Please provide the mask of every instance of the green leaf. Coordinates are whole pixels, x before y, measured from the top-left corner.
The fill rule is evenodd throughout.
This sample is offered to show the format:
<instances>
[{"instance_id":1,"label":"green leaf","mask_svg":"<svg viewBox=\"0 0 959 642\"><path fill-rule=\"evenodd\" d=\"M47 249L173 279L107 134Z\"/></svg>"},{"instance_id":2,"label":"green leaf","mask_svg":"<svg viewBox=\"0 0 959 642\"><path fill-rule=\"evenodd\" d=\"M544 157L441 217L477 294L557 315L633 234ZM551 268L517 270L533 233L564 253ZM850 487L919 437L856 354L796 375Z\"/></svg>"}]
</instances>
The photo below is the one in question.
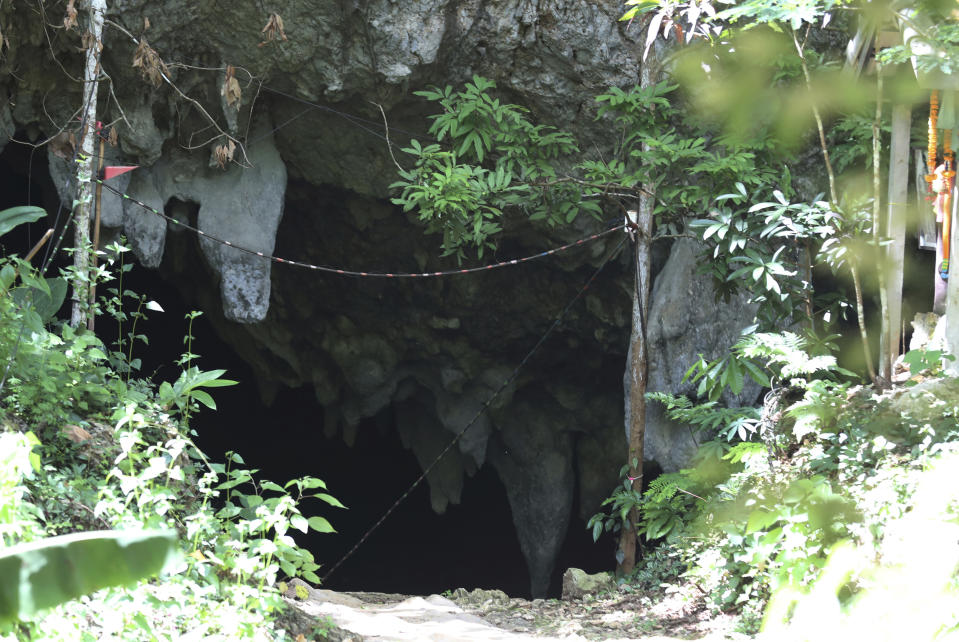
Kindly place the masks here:
<instances>
[{"instance_id":1,"label":"green leaf","mask_svg":"<svg viewBox=\"0 0 959 642\"><path fill-rule=\"evenodd\" d=\"M66 279L58 277L44 279L45 289L37 288L19 288L12 293L14 300L23 307L28 305L34 309L44 323L49 322L56 314L62 306L67 294L68 286Z\"/></svg>"},{"instance_id":2,"label":"green leaf","mask_svg":"<svg viewBox=\"0 0 959 642\"><path fill-rule=\"evenodd\" d=\"M333 497L327 494L323 493L319 493L312 496L323 501L332 506L342 508L346 508L340 501Z\"/></svg>"},{"instance_id":3,"label":"green leaf","mask_svg":"<svg viewBox=\"0 0 959 642\"><path fill-rule=\"evenodd\" d=\"M11 265L6 263L0 270L0 289L7 290L14 281L16 277L16 269Z\"/></svg>"},{"instance_id":4,"label":"green leaf","mask_svg":"<svg viewBox=\"0 0 959 642\"><path fill-rule=\"evenodd\" d=\"M748 518L746 528L746 534L763 530L776 523L779 519L779 515L770 511L762 509L758 509L751 512Z\"/></svg>"},{"instance_id":5,"label":"green leaf","mask_svg":"<svg viewBox=\"0 0 959 642\"><path fill-rule=\"evenodd\" d=\"M317 478L311 477L303 477L302 480L302 488L307 489L320 488L327 489L326 483L321 480ZM290 486L288 482L287 487Z\"/></svg>"},{"instance_id":6,"label":"green leaf","mask_svg":"<svg viewBox=\"0 0 959 642\"><path fill-rule=\"evenodd\" d=\"M767 374L754 362L748 359L745 359L740 362L741 364L754 381L763 387L770 387L770 380Z\"/></svg>"},{"instance_id":7,"label":"green leaf","mask_svg":"<svg viewBox=\"0 0 959 642\"><path fill-rule=\"evenodd\" d=\"M250 508L255 508L261 505L265 502L262 497L258 495L241 495L240 498L245 507Z\"/></svg>"},{"instance_id":8,"label":"green leaf","mask_svg":"<svg viewBox=\"0 0 959 642\"><path fill-rule=\"evenodd\" d=\"M225 387L235 385L239 382L231 380L219 378L227 371L223 369L217 369L209 371L198 371L196 375L190 382L191 386L218 387Z\"/></svg>"},{"instance_id":9,"label":"green leaf","mask_svg":"<svg viewBox=\"0 0 959 642\"><path fill-rule=\"evenodd\" d=\"M330 523L324 517L314 516L308 519L309 526L312 530L323 533L332 533L336 532Z\"/></svg>"},{"instance_id":10,"label":"green leaf","mask_svg":"<svg viewBox=\"0 0 959 642\"><path fill-rule=\"evenodd\" d=\"M49 286L46 280L37 274L31 269L26 269L29 265L24 263L20 273L20 277L23 283L33 289L38 291L42 294L50 296Z\"/></svg>"},{"instance_id":11,"label":"green leaf","mask_svg":"<svg viewBox=\"0 0 959 642\"><path fill-rule=\"evenodd\" d=\"M48 538L3 549L0 553L0 622L11 622L28 618L40 611L109 586L129 585L171 567L178 559L175 530L152 531L95 531Z\"/></svg>"},{"instance_id":12,"label":"green leaf","mask_svg":"<svg viewBox=\"0 0 959 642\"><path fill-rule=\"evenodd\" d=\"M46 215L46 211L42 208L34 206L19 206L0 211L0 238L4 235L20 224L35 222Z\"/></svg>"},{"instance_id":13,"label":"green leaf","mask_svg":"<svg viewBox=\"0 0 959 642\"><path fill-rule=\"evenodd\" d=\"M741 393L744 385L744 377L742 371L739 366L737 358L729 358L727 369L729 374L728 379L728 385L732 393L737 395Z\"/></svg>"},{"instance_id":14,"label":"green leaf","mask_svg":"<svg viewBox=\"0 0 959 642\"><path fill-rule=\"evenodd\" d=\"M290 525L294 528L304 533L307 533L309 527L309 523L307 519L301 515L292 515L290 518Z\"/></svg>"},{"instance_id":15,"label":"green leaf","mask_svg":"<svg viewBox=\"0 0 959 642\"><path fill-rule=\"evenodd\" d=\"M282 487L272 481L266 480L261 483L260 486L264 491L268 490L282 493L286 492Z\"/></svg>"},{"instance_id":16,"label":"green leaf","mask_svg":"<svg viewBox=\"0 0 959 642\"><path fill-rule=\"evenodd\" d=\"M216 411L216 405L212 397L204 391L200 390L192 390L189 394L194 399L208 408Z\"/></svg>"}]
</instances>

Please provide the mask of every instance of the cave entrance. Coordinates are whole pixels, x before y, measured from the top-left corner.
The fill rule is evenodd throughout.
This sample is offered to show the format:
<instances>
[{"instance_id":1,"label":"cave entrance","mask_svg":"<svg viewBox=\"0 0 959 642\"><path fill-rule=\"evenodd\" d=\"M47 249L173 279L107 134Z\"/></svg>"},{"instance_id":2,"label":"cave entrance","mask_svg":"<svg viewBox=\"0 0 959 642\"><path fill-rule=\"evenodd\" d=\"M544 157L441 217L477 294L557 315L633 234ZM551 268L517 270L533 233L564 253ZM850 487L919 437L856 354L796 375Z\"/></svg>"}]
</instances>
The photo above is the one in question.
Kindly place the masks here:
<instances>
[{"instance_id":1,"label":"cave entrance","mask_svg":"<svg viewBox=\"0 0 959 642\"><path fill-rule=\"evenodd\" d=\"M298 476L311 475L326 481L329 493L345 504L349 510L335 509L319 502L303 507L330 520L337 534L293 535L314 553L323 576L367 531L422 472L413 454L402 446L389 409L360 424L353 447L347 446L341 437L325 438L322 411L311 389L281 389L269 407L260 400L252 370L216 333L203 315L193 323L193 352L202 355L197 363L203 369L227 368L227 377L241 381L238 386L214 390L218 411L205 411L193 420L200 448L221 461L225 451L237 451L251 468L260 469L259 476L281 483ZM442 516L432 512L427 483L416 488L353 555L323 585L334 590L375 591L414 594L436 593L460 587L501 589L512 596L529 596L529 580L525 560L520 550L504 487L489 463L465 480L460 505L450 505ZM143 360L142 375L172 382L180 373L175 359L184 351L185 315L197 306L187 302L181 288L161 277L161 272L137 266L124 276L124 286L159 303L165 312L151 312L136 331L150 336L149 345L136 344L133 355ZM24 254L53 222L60 206L50 175L45 150L9 143L0 155L0 209L29 203L45 207L48 218L19 228L3 238L4 252ZM557 560L548 595L558 598L562 572L571 565L593 572L612 567L612 545L594 544L574 505L566 540ZM201 263L196 239L170 234L167 241L179 244L179 252L195 253L196 267ZM105 317L97 323L97 332L107 344L115 340L115 324ZM46 274L53 275L69 261L62 251ZM66 219L66 210L60 210L60 226ZM65 304L60 317L70 313Z\"/></svg>"},{"instance_id":2,"label":"cave entrance","mask_svg":"<svg viewBox=\"0 0 959 642\"><path fill-rule=\"evenodd\" d=\"M16 227L2 238L2 252L6 254L16 253L23 257L50 227L56 227L56 233L33 261L34 265L39 264L58 237L68 213L65 208L60 208L56 189L49 172L46 148L7 141L0 154L0 210L17 206L31 205L43 207L47 212L47 217L35 223ZM47 276L56 276L56 265L65 265L64 257L53 257L58 263L48 270ZM18 130L12 137L17 140L29 140L27 132Z\"/></svg>"},{"instance_id":3,"label":"cave entrance","mask_svg":"<svg viewBox=\"0 0 959 642\"><path fill-rule=\"evenodd\" d=\"M259 476L282 484L295 476L312 475L325 481L329 493L348 506L347 510L332 508L318 501L303 507L329 519L337 534L293 535L314 554L323 577L381 517L422 472L412 452L403 448L389 409L359 424L354 444L348 447L341 436L325 437L323 408L316 402L312 388L281 388L269 407L261 401L251 368L216 335L211 325L201 315L194 324L194 349L202 369L227 368L226 377L240 381L239 385L212 391L219 410L202 412L193 422L199 446L211 456L222 461L225 451L238 451L250 468L259 468ZM442 516L432 511L427 483L420 484L349 559L324 582L324 588L345 591L372 591L426 595L460 587L498 589L517 597L530 597L529 575L514 528L505 489L492 466L487 464L465 480L460 505L450 505ZM172 363L181 350L187 323L182 318L189 310L178 291L155 272L137 267L129 275L130 288L156 299L166 310L143 326L152 339L148 351L138 347L146 369L168 380L177 376ZM613 563L612 542L594 544L574 505L565 543L558 556L548 595L559 598L562 572L571 565L593 572L610 569Z\"/></svg>"}]
</instances>

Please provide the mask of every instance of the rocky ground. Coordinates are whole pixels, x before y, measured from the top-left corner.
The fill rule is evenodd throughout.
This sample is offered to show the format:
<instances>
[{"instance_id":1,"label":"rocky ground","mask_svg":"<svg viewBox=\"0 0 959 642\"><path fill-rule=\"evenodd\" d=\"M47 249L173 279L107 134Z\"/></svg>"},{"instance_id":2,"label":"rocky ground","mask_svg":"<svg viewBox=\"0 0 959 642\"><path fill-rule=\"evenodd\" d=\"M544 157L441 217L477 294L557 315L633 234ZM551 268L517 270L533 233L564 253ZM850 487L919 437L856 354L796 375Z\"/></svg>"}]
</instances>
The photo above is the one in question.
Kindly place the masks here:
<instances>
[{"instance_id":1,"label":"rocky ground","mask_svg":"<svg viewBox=\"0 0 959 642\"><path fill-rule=\"evenodd\" d=\"M712 640L749 639L746 635L735 632L735 621L731 616L710 613L692 587L688 590L682 588L657 594L634 592L624 587L568 599L530 600L509 597L500 591L478 589L471 591L459 589L443 596L435 595L424 597L376 593L339 593L316 589L300 584L289 589L288 595L301 612L322 623L328 638L337 642L430 640L447 642L535 640L539 642L601 640L606 641L700 639Z\"/></svg>"}]
</instances>

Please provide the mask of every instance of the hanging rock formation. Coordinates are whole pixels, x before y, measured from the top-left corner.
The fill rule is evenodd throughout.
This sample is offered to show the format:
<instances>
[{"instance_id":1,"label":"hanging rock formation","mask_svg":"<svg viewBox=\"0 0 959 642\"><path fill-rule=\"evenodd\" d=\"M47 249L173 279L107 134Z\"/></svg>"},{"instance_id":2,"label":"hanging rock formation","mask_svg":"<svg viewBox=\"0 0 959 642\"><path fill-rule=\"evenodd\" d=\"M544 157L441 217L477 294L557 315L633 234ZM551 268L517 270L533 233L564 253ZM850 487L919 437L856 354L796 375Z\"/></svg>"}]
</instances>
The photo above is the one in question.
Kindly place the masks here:
<instances>
[{"instance_id":1,"label":"hanging rock formation","mask_svg":"<svg viewBox=\"0 0 959 642\"><path fill-rule=\"evenodd\" d=\"M245 248L307 262L370 271L430 271L455 267L416 223L390 205L388 187L397 174L391 155L415 136L423 140L430 106L411 93L430 85L459 85L475 74L494 79L504 99L529 107L536 121L565 125L599 151L612 144L606 123L595 121L594 96L609 87L633 85L639 72L638 31L618 22L621 0L298 0L283 9L284 32L264 30L270 15L255 1L113 0L107 18L100 119L116 126L120 143L108 156L143 167L114 185L166 214ZM514 369L620 240L610 237L559 256L479 275L417 280L350 279L279 265L203 239L197 252L191 237L132 203L107 196L103 222L124 231L143 265L162 268L212 319L218 331L255 370L266 402L283 386L313 388L324 429L351 442L363 418L387 416L423 468L475 417L474 424L428 478L434 510L459 502L465 478L484 465L494 466L505 486L535 595L544 593L566 532L577 487L582 516L591 515L615 483L624 456L622 382L629 323L631 277L628 255L618 254L538 353L507 386ZM0 4L0 28L11 44L0 58L0 87L9 99L0 105L0 147L14 130L37 142L70 126L79 102L79 86L66 81L65 74L78 68L79 33L45 31L43 18ZM716 353L745 325L750 312L735 304L705 320L708 286L690 274L694 248L681 243L659 251L650 332L653 388L673 390L696 353ZM584 217L559 230L511 219L494 260L532 254L602 229L602 223ZM652 411L647 452L668 470L683 465L690 453L687 428L671 424ZM144 38L168 65L151 69L155 84L130 63ZM50 152L50 167L64 202L69 203L69 161ZM227 143L227 134L244 143L224 170L213 163L214 147ZM226 64L233 66L242 98L232 105L224 94Z\"/></svg>"}]
</instances>

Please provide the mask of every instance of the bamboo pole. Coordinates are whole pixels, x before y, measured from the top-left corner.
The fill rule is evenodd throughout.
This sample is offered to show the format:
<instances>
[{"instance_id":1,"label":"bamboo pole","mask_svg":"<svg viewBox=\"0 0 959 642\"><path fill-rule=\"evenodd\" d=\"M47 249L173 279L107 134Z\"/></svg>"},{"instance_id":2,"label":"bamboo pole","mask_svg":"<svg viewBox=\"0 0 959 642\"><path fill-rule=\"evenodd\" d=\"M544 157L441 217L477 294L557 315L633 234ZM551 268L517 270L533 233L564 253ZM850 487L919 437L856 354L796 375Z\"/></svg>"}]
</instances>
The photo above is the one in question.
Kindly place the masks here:
<instances>
[{"instance_id":1,"label":"bamboo pole","mask_svg":"<svg viewBox=\"0 0 959 642\"><path fill-rule=\"evenodd\" d=\"M95 220L94 224L93 253L91 257L91 274L95 275L97 267L97 253L99 249L100 239L102 195L102 183L97 182L95 190ZM89 287L89 316L87 322L87 329L93 333L95 326L96 281L94 276L91 280ZM105 145L102 131L98 127L97 132L99 140L99 156L97 166L97 176L101 175L104 164Z\"/></svg>"}]
</instances>

